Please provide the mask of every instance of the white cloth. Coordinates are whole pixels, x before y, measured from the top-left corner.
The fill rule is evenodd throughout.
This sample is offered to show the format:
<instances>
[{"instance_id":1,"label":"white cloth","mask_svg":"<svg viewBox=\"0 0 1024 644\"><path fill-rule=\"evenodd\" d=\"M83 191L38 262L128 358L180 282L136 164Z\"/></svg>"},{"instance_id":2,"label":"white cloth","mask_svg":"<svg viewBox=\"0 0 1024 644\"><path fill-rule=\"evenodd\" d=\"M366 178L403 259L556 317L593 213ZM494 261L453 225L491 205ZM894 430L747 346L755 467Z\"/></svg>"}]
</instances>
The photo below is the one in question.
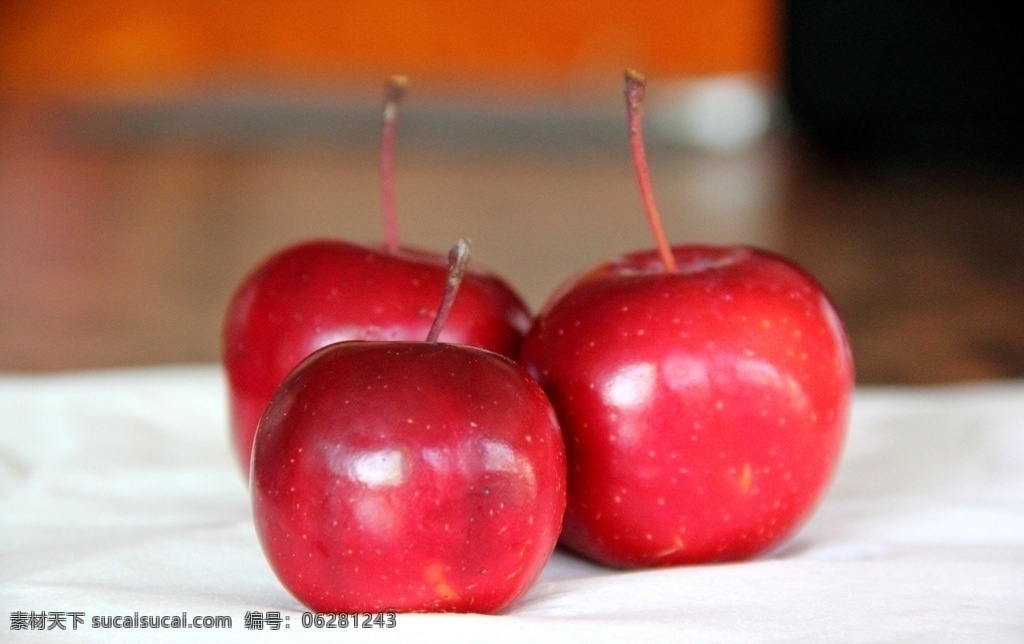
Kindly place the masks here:
<instances>
[{"instance_id":1,"label":"white cloth","mask_svg":"<svg viewBox=\"0 0 1024 644\"><path fill-rule=\"evenodd\" d=\"M1024 381L927 388L859 388L855 395L850 434L837 478L812 520L778 552L744 563L627 572L608 570L558 551L530 592L504 615L398 615L394 629L302 628L302 608L277 581L264 560L252 526L246 489L229 451L223 374L215 365L194 365L46 375L0 375L0 641L266 641L319 640L487 642L499 641L854 642L1024 642ZM94 617L144 615L232 616L232 628L216 630L113 630L91 627ZM10 630L15 613L82 612L84 622L74 631ZM245 613L280 611L288 630L245 629Z\"/></svg>"}]
</instances>

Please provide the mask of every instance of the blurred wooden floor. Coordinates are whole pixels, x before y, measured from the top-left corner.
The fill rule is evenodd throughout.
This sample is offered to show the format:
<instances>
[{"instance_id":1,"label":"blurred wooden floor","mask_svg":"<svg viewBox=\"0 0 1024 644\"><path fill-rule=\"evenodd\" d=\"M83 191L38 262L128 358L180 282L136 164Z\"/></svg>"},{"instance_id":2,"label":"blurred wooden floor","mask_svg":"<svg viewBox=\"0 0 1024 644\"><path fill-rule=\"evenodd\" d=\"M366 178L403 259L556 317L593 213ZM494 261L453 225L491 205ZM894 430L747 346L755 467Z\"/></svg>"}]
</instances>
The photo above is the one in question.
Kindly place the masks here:
<instances>
[{"instance_id":1,"label":"blurred wooden floor","mask_svg":"<svg viewBox=\"0 0 1024 644\"><path fill-rule=\"evenodd\" d=\"M234 286L261 257L286 244L312 236L337 236L370 243L382 239L378 197L376 104L340 106L316 101L294 104L168 106L0 107L0 371L43 371L218 360L220 315ZM930 383L1024 376L1024 178L1018 173L943 168L851 167L816 157L784 134L750 151L724 157L652 143L651 160L655 190L673 242L750 242L787 253L814 273L835 298L851 332L860 383ZM461 235L474 240L474 260L504 274L536 309L561 279L607 256L649 245L621 119L600 115L581 123L564 114L416 108L404 108L397 153L398 198L404 243L444 252ZM615 95L609 98L609 115L620 106Z\"/></svg>"}]
</instances>

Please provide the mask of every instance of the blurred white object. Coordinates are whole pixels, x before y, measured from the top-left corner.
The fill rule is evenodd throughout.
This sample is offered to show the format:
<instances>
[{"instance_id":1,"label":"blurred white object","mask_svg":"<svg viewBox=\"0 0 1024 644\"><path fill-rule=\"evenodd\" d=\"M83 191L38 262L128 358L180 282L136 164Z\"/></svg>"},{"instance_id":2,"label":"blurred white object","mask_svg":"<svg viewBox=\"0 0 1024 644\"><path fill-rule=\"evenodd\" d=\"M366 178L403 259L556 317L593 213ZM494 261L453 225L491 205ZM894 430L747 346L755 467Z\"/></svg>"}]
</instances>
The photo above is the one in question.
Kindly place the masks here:
<instances>
[{"instance_id":1,"label":"blurred white object","mask_svg":"<svg viewBox=\"0 0 1024 644\"><path fill-rule=\"evenodd\" d=\"M747 149L761 140L769 130L772 120L774 95L767 85L748 75L720 75L711 77L689 79L651 85L648 91L648 116L651 133L670 141L714 152L729 152Z\"/></svg>"}]
</instances>

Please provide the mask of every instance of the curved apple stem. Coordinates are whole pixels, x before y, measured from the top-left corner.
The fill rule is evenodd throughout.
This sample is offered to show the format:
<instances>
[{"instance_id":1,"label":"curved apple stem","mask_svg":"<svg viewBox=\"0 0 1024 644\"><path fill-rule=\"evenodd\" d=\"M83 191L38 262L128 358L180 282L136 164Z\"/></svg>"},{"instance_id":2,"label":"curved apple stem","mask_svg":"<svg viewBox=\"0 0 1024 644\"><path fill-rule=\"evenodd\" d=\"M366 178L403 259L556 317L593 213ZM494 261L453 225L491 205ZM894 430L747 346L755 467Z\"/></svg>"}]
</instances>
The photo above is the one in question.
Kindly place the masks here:
<instances>
[{"instance_id":1,"label":"curved apple stem","mask_svg":"<svg viewBox=\"0 0 1024 644\"><path fill-rule=\"evenodd\" d=\"M460 239L450 251L448 257L448 275L440 306L426 338L426 342L437 342L442 329L447 319L462 281L469 258L470 242L466 239Z\"/></svg>"},{"instance_id":2,"label":"curved apple stem","mask_svg":"<svg viewBox=\"0 0 1024 644\"><path fill-rule=\"evenodd\" d=\"M643 75L628 68L625 72L625 91L627 110L627 124L633 160L646 214L659 254L667 272L676 272L676 262L662 227L661 218L654 199L642 134L642 117L646 80Z\"/></svg>"},{"instance_id":3,"label":"curved apple stem","mask_svg":"<svg viewBox=\"0 0 1024 644\"><path fill-rule=\"evenodd\" d=\"M388 252L395 253L399 250L399 240L394 189L394 173L393 169L395 132L398 108L405 94L408 84L407 76L391 76L387 82L382 113L382 127L380 157L380 176L382 207Z\"/></svg>"}]
</instances>

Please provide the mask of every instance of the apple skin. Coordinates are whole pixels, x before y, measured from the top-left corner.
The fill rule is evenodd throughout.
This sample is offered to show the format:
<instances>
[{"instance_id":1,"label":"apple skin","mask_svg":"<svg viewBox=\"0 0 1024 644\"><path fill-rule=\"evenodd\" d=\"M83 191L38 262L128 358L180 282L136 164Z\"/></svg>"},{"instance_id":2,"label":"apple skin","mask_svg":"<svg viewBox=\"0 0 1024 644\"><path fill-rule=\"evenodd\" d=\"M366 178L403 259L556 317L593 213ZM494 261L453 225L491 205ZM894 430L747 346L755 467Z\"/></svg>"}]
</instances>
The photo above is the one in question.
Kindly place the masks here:
<instances>
[{"instance_id":1,"label":"apple skin","mask_svg":"<svg viewBox=\"0 0 1024 644\"><path fill-rule=\"evenodd\" d=\"M264 409L285 376L305 358L326 344L346 340L424 340L435 316L447 276L446 257L409 248L391 252L336 240L312 240L283 249L267 258L242 281L228 304L222 332L222 358L227 378L232 445L241 469L248 475L253 437ZM514 358L532 316L518 294L500 278L481 271L466 271L459 294L439 340L474 345Z\"/></svg>"},{"instance_id":2,"label":"apple skin","mask_svg":"<svg viewBox=\"0 0 1024 644\"><path fill-rule=\"evenodd\" d=\"M286 589L312 610L326 612L433 611L493 613L517 600L535 580L556 546L565 506L565 453L555 413L542 390L520 365L507 358L478 348L440 343L352 341L327 346L308 358L285 380L263 416L255 439L250 490L257 532L269 563Z\"/></svg>"},{"instance_id":3,"label":"apple skin","mask_svg":"<svg viewBox=\"0 0 1024 644\"><path fill-rule=\"evenodd\" d=\"M679 270L668 274L655 251L637 252L605 263L563 285L545 305L524 341L519 359L547 392L558 413L566 444L569 471L567 507L561 543L595 561L616 567L648 567L747 559L771 549L793 533L812 513L835 471L844 440L855 371L850 346L842 323L826 293L805 271L779 255L752 248L692 245L672 248Z\"/></svg>"}]
</instances>

